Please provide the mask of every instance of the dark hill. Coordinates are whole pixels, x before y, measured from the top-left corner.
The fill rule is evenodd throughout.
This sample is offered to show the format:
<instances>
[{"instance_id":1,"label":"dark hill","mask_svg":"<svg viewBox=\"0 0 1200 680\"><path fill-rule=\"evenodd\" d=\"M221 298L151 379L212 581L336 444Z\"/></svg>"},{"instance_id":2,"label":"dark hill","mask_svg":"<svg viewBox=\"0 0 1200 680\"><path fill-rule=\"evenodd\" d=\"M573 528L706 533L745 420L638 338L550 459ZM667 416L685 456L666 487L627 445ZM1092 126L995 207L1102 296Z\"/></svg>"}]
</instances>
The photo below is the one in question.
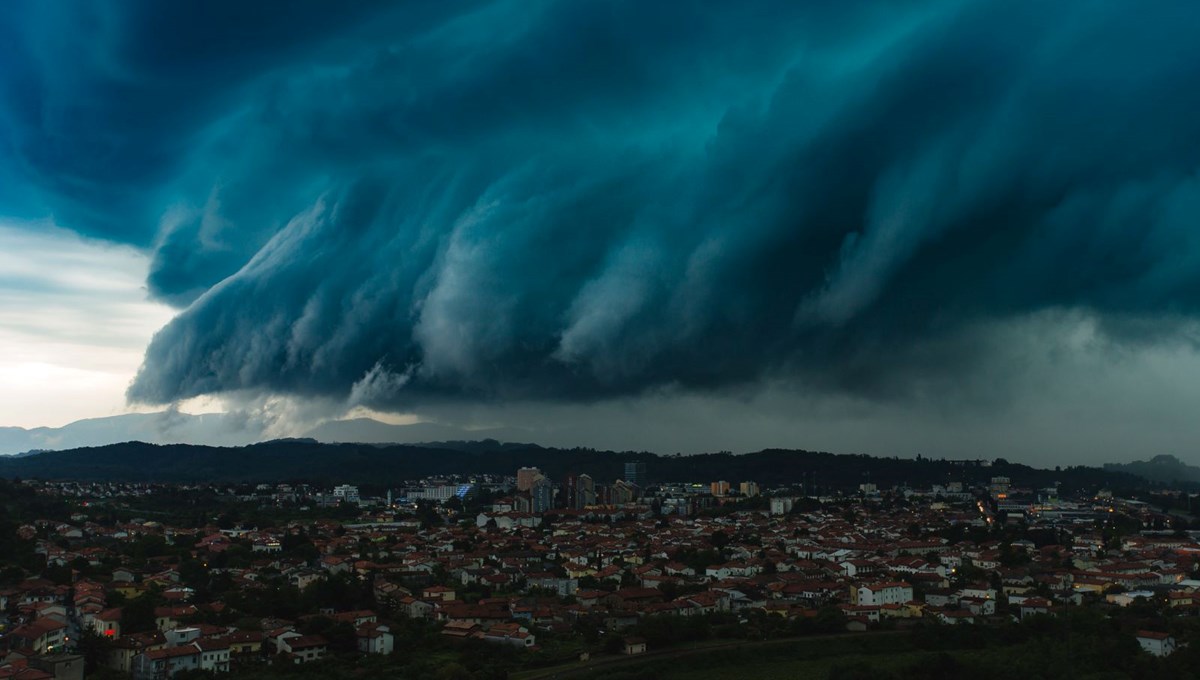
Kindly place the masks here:
<instances>
[{"instance_id":1,"label":"dark hill","mask_svg":"<svg viewBox=\"0 0 1200 680\"><path fill-rule=\"evenodd\" d=\"M1166 484L1193 483L1200 483L1200 467L1188 465L1171 455L1158 455L1148 461L1136 461L1124 464L1107 464L1103 467L1108 471L1132 474L1149 480Z\"/></svg>"},{"instance_id":2,"label":"dark hill","mask_svg":"<svg viewBox=\"0 0 1200 680\"><path fill-rule=\"evenodd\" d=\"M1008 476L1018 485L1041 487L1060 483L1065 490L1106 487L1127 489L1146 485L1145 480L1123 471L1084 467L1044 470L998 460L989 465L922 459L880 458L863 455L840 455L793 450L770 450L738 455L725 452L690 456L659 456L651 453L613 452L584 449L556 449L494 442L446 443L427 445L322 444L307 440L280 440L240 447L219 447L188 445L158 445L134 442L0 459L0 476L95 481L220 482L251 482L300 481L326 484L345 482L377 487L434 475L463 474L513 474L521 466L535 466L557 481L572 473L587 473L603 484L621 477L625 461L645 461L652 481L756 481L762 484L806 483L819 489L849 489L869 480L884 489L898 484L921 486L951 481L985 482L993 476Z\"/></svg>"}]
</instances>

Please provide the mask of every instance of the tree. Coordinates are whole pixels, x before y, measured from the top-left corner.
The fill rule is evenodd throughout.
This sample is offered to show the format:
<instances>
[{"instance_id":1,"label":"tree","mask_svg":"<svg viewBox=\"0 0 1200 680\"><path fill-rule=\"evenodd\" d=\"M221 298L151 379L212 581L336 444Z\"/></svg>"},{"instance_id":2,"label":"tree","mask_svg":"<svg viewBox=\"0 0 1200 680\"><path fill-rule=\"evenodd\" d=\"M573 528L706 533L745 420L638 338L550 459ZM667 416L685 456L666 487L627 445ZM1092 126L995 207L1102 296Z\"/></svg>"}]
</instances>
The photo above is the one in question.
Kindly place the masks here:
<instances>
[{"instance_id":1,"label":"tree","mask_svg":"<svg viewBox=\"0 0 1200 680\"><path fill-rule=\"evenodd\" d=\"M151 594L144 594L132 600L122 608L122 628L124 633L133 633L149 631L156 627L156 622L154 614L155 602Z\"/></svg>"},{"instance_id":2,"label":"tree","mask_svg":"<svg viewBox=\"0 0 1200 680\"><path fill-rule=\"evenodd\" d=\"M88 628L83 628L77 640L76 647L77 652L83 655L85 660L85 673L89 675L94 673L107 659L111 646L109 639L96 633Z\"/></svg>"},{"instance_id":3,"label":"tree","mask_svg":"<svg viewBox=\"0 0 1200 680\"><path fill-rule=\"evenodd\" d=\"M837 665L830 671L828 676L829 680L886 680L897 677L888 671L876 668L870 663L863 661L857 661L847 664Z\"/></svg>"},{"instance_id":4,"label":"tree","mask_svg":"<svg viewBox=\"0 0 1200 680\"><path fill-rule=\"evenodd\" d=\"M435 675L436 680L472 680L473 676L462 664L456 663L450 663L443 666Z\"/></svg>"},{"instance_id":5,"label":"tree","mask_svg":"<svg viewBox=\"0 0 1200 680\"><path fill-rule=\"evenodd\" d=\"M729 537L723 530L717 530L712 533L709 538L709 542L716 548L719 550L723 549L730 541Z\"/></svg>"}]
</instances>

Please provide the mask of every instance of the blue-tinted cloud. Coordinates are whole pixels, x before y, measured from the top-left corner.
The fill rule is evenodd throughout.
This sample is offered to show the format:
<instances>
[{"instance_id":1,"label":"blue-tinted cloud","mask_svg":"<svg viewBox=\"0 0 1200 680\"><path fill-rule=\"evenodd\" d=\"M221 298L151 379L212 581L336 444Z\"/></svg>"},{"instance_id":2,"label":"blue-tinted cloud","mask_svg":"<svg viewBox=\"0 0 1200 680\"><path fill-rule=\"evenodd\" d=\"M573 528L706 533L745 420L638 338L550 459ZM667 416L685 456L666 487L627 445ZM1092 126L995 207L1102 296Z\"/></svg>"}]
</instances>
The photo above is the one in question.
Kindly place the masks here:
<instances>
[{"instance_id":1,"label":"blue-tinted cloud","mask_svg":"<svg viewBox=\"0 0 1200 680\"><path fill-rule=\"evenodd\" d=\"M320 395L370 394L374 405L412 404L426 399L579 398L632 394L656 387L713 388L785 374L822 387L873 393L902 386L914 370L971 364L971 342L932 357L920 348L982 322L1058 307L1087 307L1109 318L1194 314L1200 290L1199 90L1200 46L1191 35L1200 7L1180 0L1146 8L1095 2L666 3L547 1L362 5L256 5L248 17L240 4L114 3L81 18L72 5L36 5L6 29L20 46L5 57L3 175L22 188L0 198L26 212L44 210L80 231L153 248L152 291L187 308L152 343L130 397L155 403L234 389Z\"/></svg>"}]
</instances>

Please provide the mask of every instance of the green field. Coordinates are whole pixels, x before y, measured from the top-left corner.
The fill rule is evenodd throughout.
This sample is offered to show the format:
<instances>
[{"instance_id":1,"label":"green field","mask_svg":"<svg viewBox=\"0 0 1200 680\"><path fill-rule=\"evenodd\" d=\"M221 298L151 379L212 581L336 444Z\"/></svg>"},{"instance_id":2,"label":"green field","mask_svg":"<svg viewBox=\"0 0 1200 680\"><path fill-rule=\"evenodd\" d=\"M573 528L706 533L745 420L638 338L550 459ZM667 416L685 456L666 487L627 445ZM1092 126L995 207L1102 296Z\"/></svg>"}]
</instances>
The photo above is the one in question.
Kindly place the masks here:
<instances>
[{"instance_id":1,"label":"green field","mask_svg":"<svg viewBox=\"0 0 1200 680\"><path fill-rule=\"evenodd\" d=\"M923 652L907 652L898 654L871 656L855 654L803 660L766 659L731 665L712 666L706 669L691 669L665 673L658 676L662 680L720 680L739 677L749 677L758 680L825 680L837 666L858 662L868 662L874 670L896 671L918 663L931 654Z\"/></svg>"},{"instance_id":2,"label":"green field","mask_svg":"<svg viewBox=\"0 0 1200 680\"><path fill-rule=\"evenodd\" d=\"M1189 648L1160 660L1140 652L1132 638L1111 628L1108 635L1099 629L1071 631L1065 622L1055 621L1044 634L1021 639L1004 635L1003 631L975 628L950 629L936 628L914 636L906 634L877 634L785 640L768 643L746 643L718 650L665 652L661 655L585 671L576 670L549 677L601 680L721 680L727 678L754 678L758 680L904 680L959 679L986 680L1018 677L1036 679L1116 680L1126 678L1161 680L1198 677L1196 657Z\"/></svg>"}]
</instances>

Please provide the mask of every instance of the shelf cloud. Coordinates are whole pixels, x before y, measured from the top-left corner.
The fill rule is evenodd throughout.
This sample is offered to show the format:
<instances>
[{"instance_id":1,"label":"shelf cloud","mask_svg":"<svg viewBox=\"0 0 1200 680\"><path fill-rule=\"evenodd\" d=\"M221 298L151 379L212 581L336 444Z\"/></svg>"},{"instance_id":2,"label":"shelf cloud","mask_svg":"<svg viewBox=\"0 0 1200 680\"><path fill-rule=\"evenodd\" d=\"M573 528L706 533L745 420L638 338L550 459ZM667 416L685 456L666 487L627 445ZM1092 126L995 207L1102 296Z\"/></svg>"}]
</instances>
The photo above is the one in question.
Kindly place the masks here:
<instances>
[{"instance_id":1,"label":"shelf cloud","mask_svg":"<svg viewBox=\"0 0 1200 680\"><path fill-rule=\"evenodd\" d=\"M150 292L180 311L152 340L128 397L157 405L203 395L250 392L341 399L380 409L512 400L577 403L670 391L708 393L782 381L819 393L886 401L922 391L933 382L970 386L987 370L1002 390L1008 362L1020 362L1022 339L993 329L1050 317L1085 319L1105 347L1190 342L1200 298L1200 102L1198 4L988 1L671 3L523 0L467 3L266 3L207 2L17 3L21 22L0 21L0 122L0 203L15 217L46 216L87 236L136 245L151 253Z\"/></svg>"}]
</instances>

